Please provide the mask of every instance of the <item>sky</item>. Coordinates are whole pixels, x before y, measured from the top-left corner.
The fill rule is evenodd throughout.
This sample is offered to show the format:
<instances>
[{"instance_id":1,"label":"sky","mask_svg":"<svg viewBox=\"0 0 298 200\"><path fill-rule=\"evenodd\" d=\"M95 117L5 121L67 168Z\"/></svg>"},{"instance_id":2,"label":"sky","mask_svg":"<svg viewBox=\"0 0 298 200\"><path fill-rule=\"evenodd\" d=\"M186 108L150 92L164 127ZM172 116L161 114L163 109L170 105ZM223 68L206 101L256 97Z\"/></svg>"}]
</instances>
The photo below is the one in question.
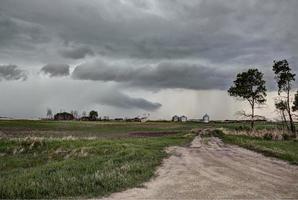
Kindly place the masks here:
<instances>
[{"instance_id":1,"label":"sky","mask_svg":"<svg viewBox=\"0 0 298 200\"><path fill-rule=\"evenodd\" d=\"M298 0L292 0L186 0L67 0L0 0L0 116L19 118L34 118L45 117L47 108L51 108L54 112L76 110L80 113L84 111L97 110L100 116L121 117L131 117L149 114L151 119L169 119L174 115L184 115L194 119L200 118L207 112L212 119L237 119L236 112L242 110L250 111L248 103L229 96L227 92L237 74L250 68L257 68L262 71L267 82L268 95L266 104L257 110L257 114L273 119L277 116L274 110L274 99L277 95L272 68L274 60L287 59L293 71L298 73Z\"/></svg>"}]
</instances>

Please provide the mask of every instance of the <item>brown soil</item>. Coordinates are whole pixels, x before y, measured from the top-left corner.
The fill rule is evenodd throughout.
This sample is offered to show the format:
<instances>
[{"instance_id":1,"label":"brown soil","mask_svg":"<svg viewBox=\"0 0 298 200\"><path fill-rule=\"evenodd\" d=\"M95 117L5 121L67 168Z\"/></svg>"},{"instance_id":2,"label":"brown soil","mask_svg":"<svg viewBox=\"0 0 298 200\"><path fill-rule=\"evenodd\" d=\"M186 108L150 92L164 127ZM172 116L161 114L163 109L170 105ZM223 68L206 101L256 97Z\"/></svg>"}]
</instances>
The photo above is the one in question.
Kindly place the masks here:
<instances>
[{"instance_id":1,"label":"brown soil","mask_svg":"<svg viewBox=\"0 0 298 200\"><path fill-rule=\"evenodd\" d=\"M145 183L143 188L134 188L119 193L115 193L104 200L123 199L298 199L298 166L289 165L288 163L273 158L265 157L262 155L236 146L226 145L221 142L218 138L202 138L198 135L193 141L190 147L171 147L166 150L172 155L164 161L161 167L159 167L156 173L156 177Z\"/></svg>"}]
</instances>

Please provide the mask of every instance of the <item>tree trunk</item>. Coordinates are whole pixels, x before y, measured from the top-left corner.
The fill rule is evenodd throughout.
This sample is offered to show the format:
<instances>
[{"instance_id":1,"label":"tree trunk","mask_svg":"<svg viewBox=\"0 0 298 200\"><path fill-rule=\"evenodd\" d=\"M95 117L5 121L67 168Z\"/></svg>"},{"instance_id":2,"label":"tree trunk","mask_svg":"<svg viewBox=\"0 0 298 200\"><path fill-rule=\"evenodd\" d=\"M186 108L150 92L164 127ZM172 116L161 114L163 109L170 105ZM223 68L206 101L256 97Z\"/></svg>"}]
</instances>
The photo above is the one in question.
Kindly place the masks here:
<instances>
[{"instance_id":1,"label":"tree trunk","mask_svg":"<svg viewBox=\"0 0 298 200\"><path fill-rule=\"evenodd\" d=\"M288 82L287 98L287 111L289 116L290 124L291 131L294 136L296 135L295 132L295 126L293 122L291 111L290 102L290 91L289 87L290 89L289 85L290 86Z\"/></svg>"},{"instance_id":2,"label":"tree trunk","mask_svg":"<svg viewBox=\"0 0 298 200\"><path fill-rule=\"evenodd\" d=\"M254 130L254 100L251 105L252 110L251 119L251 129Z\"/></svg>"},{"instance_id":3,"label":"tree trunk","mask_svg":"<svg viewBox=\"0 0 298 200\"><path fill-rule=\"evenodd\" d=\"M285 125L287 129L287 131L290 131L290 128L287 122L284 110L282 111L281 112L283 123Z\"/></svg>"}]
</instances>

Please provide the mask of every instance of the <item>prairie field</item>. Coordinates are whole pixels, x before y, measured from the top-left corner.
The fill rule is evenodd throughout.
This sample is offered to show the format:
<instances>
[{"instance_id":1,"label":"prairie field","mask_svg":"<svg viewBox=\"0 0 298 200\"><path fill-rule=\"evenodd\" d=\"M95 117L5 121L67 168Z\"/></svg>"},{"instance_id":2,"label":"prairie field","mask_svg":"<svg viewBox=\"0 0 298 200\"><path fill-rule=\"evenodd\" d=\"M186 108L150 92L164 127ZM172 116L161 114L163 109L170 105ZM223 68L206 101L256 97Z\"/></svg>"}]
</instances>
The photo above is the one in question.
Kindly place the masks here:
<instances>
[{"instance_id":1,"label":"prairie field","mask_svg":"<svg viewBox=\"0 0 298 200\"><path fill-rule=\"evenodd\" d=\"M1 138L0 143L0 199L15 198L48 198L71 197L90 197L101 196L130 187L137 186L152 177L155 169L167 155L164 150L166 146L184 145L191 141L194 135L189 132L195 126L191 123L187 124L159 123L108 122L46 121L19 121L0 121Z\"/></svg>"},{"instance_id":2,"label":"prairie field","mask_svg":"<svg viewBox=\"0 0 298 200\"><path fill-rule=\"evenodd\" d=\"M280 140L265 139L261 137L252 135L240 135L228 134L226 131L225 134L220 130L215 130L214 129L213 134L218 137L221 138L224 143L229 144L237 145L241 147L249 149L263 154L267 156L274 157L284 160L285 160L292 164L298 165L298 140L296 139Z\"/></svg>"},{"instance_id":3,"label":"prairie field","mask_svg":"<svg viewBox=\"0 0 298 200\"><path fill-rule=\"evenodd\" d=\"M137 132L183 132L191 130L193 128L198 126L198 123L191 123L193 122L185 123L157 122L148 122L144 123L136 122L129 122L119 121L121 122L109 121L105 122L103 121L99 121L95 122L91 121L58 121L36 120L0 120L0 136L3 137L13 138L34 137L59 137L57 138L66 137L73 137L84 138L88 137L101 138L121 138L130 136L130 134ZM201 126L207 126L201 123L200 122Z\"/></svg>"},{"instance_id":4,"label":"prairie field","mask_svg":"<svg viewBox=\"0 0 298 200\"><path fill-rule=\"evenodd\" d=\"M210 129L225 128L225 130L242 130L246 125L242 123L218 123L214 122L207 124L195 122L178 123L168 122L112 122L58 121L0 120L0 199L21 198L31 199L38 198L82 198L101 197L133 187L139 187L153 176L156 168L167 155L165 148L171 146L184 146L189 144L196 135L198 129ZM294 164L298 164L298 143L294 141L272 141L245 136L225 135L224 142L238 145L289 161ZM261 122L256 125L258 129L277 129L278 124Z\"/></svg>"}]
</instances>

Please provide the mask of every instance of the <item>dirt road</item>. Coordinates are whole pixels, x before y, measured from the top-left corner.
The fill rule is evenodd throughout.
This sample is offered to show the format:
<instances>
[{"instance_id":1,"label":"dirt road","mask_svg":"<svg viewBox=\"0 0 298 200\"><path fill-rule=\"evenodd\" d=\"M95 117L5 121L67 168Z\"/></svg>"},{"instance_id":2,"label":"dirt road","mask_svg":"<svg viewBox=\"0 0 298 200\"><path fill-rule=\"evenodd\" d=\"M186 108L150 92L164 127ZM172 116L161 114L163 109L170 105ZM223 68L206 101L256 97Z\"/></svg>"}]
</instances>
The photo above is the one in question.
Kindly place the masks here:
<instances>
[{"instance_id":1,"label":"dirt road","mask_svg":"<svg viewBox=\"0 0 298 200\"><path fill-rule=\"evenodd\" d=\"M265 157L262 155L236 146L226 145L221 142L218 138L202 138L197 136L192 143L190 147L172 147L167 150L173 155L163 161L163 165L157 169L157 176L147 183L145 183L143 188L136 188L113 194L105 199L107 200L118 199L298 199L298 166L293 166L277 159Z\"/></svg>"}]
</instances>

